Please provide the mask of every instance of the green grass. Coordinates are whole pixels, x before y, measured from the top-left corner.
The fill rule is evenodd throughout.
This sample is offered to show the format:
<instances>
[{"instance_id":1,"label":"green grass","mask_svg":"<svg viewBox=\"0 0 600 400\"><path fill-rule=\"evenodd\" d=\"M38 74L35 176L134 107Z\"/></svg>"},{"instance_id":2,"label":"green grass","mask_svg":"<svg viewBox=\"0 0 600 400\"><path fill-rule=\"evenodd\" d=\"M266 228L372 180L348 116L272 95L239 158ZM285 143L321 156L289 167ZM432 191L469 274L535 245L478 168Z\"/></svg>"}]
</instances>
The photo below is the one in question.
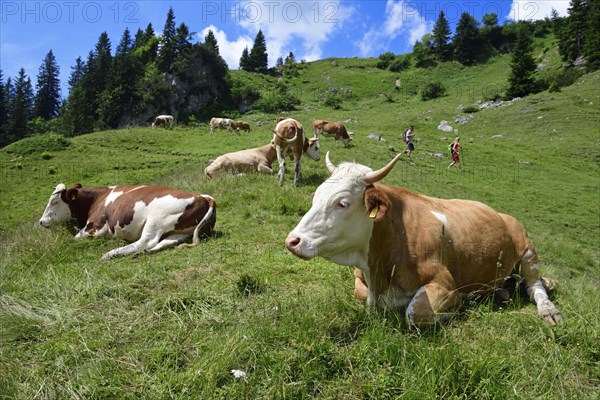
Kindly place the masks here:
<instances>
[{"instance_id":1,"label":"green grass","mask_svg":"<svg viewBox=\"0 0 600 400\"><path fill-rule=\"evenodd\" d=\"M332 139L322 139L322 154L331 149L333 162L354 161L378 168L403 148L398 135L409 123L415 123L418 140L413 161L402 160L384 181L436 197L477 199L522 220L537 247L543 274L559 280L553 299L566 321L558 327L545 326L532 303L519 296L505 305L486 298L466 305L461 317L444 326L421 333L408 329L400 314L367 309L354 299L352 270L323 260L300 261L286 251L282 241L310 206L312 192L328 176L323 162L303 161L304 185L295 189L290 172L281 188L274 177L253 175L206 180L202 172L208 160L225 152L262 145L271 139L274 116L251 112L243 117L253 124L253 133L209 135L209 128L133 129L95 133L70 139L51 148L41 147L47 137L29 139L1 150L2 184L0 188L0 398L213 399L360 399L487 398L596 399L600 388L600 282L599 261L600 73L586 75L559 93L539 93L502 108L479 111L469 123L459 126L465 173L447 172L449 135L435 129L441 118L452 122L459 104L472 105L484 97L481 87L500 87L507 77L508 58L502 55L484 65L468 69L452 63L428 71L411 69L400 73L402 81L416 85L446 76L449 96L423 103L417 94L393 93L394 103L381 96L383 79L391 88L396 75L375 68L376 59L325 60L309 64L288 84L303 93L300 109L289 113L309 128L312 118L346 121L354 135L352 148L335 147ZM197 246L101 262L100 255L122 243L116 239L74 240L73 228L42 229L36 225L54 186L60 182L90 186L124 183L158 184L210 194L218 201L217 233ZM335 87L352 89L338 111L323 107L317 91L326 87L325 73ZM247 380L233 378L232 368L247 372ZM386 143L367 139L369 132L382 134ZM441 159L429 155L438 152L445 156Z\"/></svg>"}]
</instances>

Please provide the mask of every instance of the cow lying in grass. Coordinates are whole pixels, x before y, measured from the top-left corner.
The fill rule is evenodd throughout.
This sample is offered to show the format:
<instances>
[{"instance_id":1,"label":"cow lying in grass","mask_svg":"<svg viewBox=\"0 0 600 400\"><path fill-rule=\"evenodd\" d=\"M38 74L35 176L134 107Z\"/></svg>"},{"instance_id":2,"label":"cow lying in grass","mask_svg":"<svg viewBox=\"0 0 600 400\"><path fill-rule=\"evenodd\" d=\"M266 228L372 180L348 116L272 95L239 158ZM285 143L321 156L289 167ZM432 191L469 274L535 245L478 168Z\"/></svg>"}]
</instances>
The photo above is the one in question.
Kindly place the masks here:
<instances>
[{"instance_id":1,"label":"cow lying in grass","mask_svg":"<svg viewBox=\"0 0 600 400\"><path fill-rule=\"evenodd\" d=\"M492 292L501 286L514 270L520 269L529 295L536 304L539 315L548 323L553 324L562 320L559 310L550 300L540 277L537 253L523 226L511 216L497 212L482 203L465 200L443 200L414 193L402 188L378 184L392 169L400 155L376 172L361 164L345 163L335 167L326 153L326 164L331 175L315 192L311 208L284 241L288 250L301 259L308 259L319 256L339 264L357 267L355 295L368 304L393 309L404 309L407 322L418 327L430 325L449 318L460 305L463 296L474 292L481 293Z\"/></svg>"},{"instance_id":2,"label":"cow lying in grass","mask_svg":"<svg viewBox=\"0 0 600 400\"><path fill-rule=\"evenodd\" d=\"M74 219L79 230L75 238L98 237L106 234L124 239L134 243L108 251L101 259L109 259L113 257L139 253L144 251L153 252L178 245L191 237L193 244L197 244L202 236L211 234L216 221L216 203L212 197L163 187L149 186L118 186L91 188L84 188L78 183L68 190L64 184L59 184L54 191L39 222L44 227L49 228L54 224L68 221Z\"/></svg>"},{"instance_id":3,"label":"cow lying in grass","mask_svg":"<svg viewBox=\"0 0 600 400\"><path fill-rule=\"evenodd\" d=\"M232 175L236 175L249 172L255 172L267 174L273 174L271 167L272 163L278 158L274 144L268 144L259 148L255 148L224 154L216 159L205 168L204 172L207 177L211 178L218 174L222 174L227 173Z\"/></svg>"}]
</instances>

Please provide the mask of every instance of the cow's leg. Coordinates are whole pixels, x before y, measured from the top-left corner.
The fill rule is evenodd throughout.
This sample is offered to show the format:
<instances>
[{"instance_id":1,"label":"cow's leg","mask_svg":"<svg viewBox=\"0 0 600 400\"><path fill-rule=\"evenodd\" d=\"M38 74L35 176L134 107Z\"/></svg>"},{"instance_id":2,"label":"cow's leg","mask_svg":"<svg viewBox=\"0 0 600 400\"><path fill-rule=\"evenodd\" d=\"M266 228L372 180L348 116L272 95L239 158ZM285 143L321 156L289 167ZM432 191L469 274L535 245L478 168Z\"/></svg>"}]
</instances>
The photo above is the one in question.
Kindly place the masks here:
<instances>
[{"instance_id":1,"label":"cow's leg","mask_svg":"<svg viewBox=\"0 0 600 400\"><path fill-rule=\"evenodd\" d=\"M299 186L302 179L301 168L301 152L300 155L294 154L294 169L295 175L294 180L294 184L297 188Z\"/></svg>"},{"instance_id":2,"label":"cow's leg","mask_svg":"<svg viewBox=\"0 0 600 400\"><path fill-rule=\"evenodd\" d=\"M442 285L434 282L421 286L413 297L406 310L406 317L409 324L418 327L424 327L450 319L453 315L452 310L461 304L461 298L458 291L449 289Z\"/></svg>"},{"instance_id":3,"label":"cow's leg","mask_svg":"<svg viewBox=\"0 0 600 400\"><path fill-rule=\"evenodd\" d=\"M139 240L128 245L111 250L102 256L102 260L107 260L114 257L117 257L140 253L148 249L155 247L159 242L163 232L151 229L152 224L147 223Z\"/></svg>"},{"instance_id":4,"label":"cow's leg","mask_svg":"<svg viewBox=\"0 0 600 400\"><path fill-rule=\"evenodd\" d=\"M355 283L355 287L354 292L355 298L361 301L366 302L368 297L368 288L362 272L359 268L354 268Z\"/></svg>"},{"instance_id":5,"label":"cow's leg","mask_svg":"<svg viewBox=\"0 0 600 400\"><path fill-rule=\"evenodd\" d=\"M211 135L214 134L214 127L212 124L210 127L210 133Z\"/></svg>"},{"instance_id":6,"label":"cow's leg","mask_svg":"<svg viewBox=\"0 0 600 400\"><path fill-rule=\"evenodd\" d=\"M153 247L148 249L148 253L153 253L167 248L174 247L187 240L190 236L190 234L173 234L160 241L157 245Z\"/></svg>"},{"instance_id":7,"label":"cow's leg","mask_svg":"<svg viewBox=\"0 0 600 400\"><path fill-rule=\"evenodd\" d=\"M529 248L521 260L521 273L525 281L528 296L536 303L536 305L540 316L549 324L554 324L562 321L562 317L559 310L549 299L541 278L539 274L539 268L537 254L532 248Z\"/></svg>"},{"instance_id":8,"label":"cow's leg","mask_svg":"<svg viewBox=\"0 0 600 400\"><path fill-rule=\"evenodd\" d=\"M260 173L273 175L273 171L268 165L264 164L259 164L257 168L257 171Z\"/></svg>"},{"instance_id":9,"label":"cow's leg","mask_svg":"<svg viewBox=\"0 0 600 400\"><path fill-rule=\"evenodd\" d=\"M280 146L276 146L277 160L278 158L279 168L278 176L279 180L279 185L282 186L284 182L285 166L285 156Z\"/></svg>"}]
</instances>

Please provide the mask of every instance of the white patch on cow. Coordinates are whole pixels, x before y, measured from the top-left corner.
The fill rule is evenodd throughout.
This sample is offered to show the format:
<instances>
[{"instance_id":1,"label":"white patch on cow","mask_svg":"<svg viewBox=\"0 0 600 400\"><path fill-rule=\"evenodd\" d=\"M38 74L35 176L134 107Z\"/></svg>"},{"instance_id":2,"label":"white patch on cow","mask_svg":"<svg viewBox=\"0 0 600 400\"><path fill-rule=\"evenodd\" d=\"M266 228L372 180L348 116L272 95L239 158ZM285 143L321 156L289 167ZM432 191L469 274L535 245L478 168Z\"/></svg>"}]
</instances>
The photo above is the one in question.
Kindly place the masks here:
<instances>
[{"instance_id":1,"label":"white patch on cow","mask_svg":"<svg viewBox=\"0 0 600 400\"><path fill-rule=\"evenodd\" d=\"M444 227L448 228L448 221L447 217L443 214L435 211L431 211L431 212L444 226Z\"/></svg>"},{"instance_id":2,"label":"white patch on cow","mask_svg":"<svg viewBox=\"0 0 600 400\"><path fill-rule=\"evenodd\" d=\"M112 186L114 187L109 187L111 188L111 192L108 195L105 200L104 207L106 207L113 202L122 195L125 193L121 191L115 192L115 188L117 187Z\"/></svg>"}]
</instances>

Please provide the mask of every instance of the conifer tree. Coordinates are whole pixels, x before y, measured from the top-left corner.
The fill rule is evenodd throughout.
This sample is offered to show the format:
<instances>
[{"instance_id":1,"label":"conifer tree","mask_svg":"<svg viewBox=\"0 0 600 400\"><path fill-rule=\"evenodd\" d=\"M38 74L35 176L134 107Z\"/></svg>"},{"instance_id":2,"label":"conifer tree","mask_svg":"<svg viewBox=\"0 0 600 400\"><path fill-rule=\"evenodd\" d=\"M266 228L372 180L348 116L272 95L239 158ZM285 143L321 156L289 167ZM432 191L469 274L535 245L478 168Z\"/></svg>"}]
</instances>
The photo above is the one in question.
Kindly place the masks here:
<instances>
[{"instance_id":1,"label":"conifer tree","mask_svg":"<svg viewBox=\"0 0 600 400\"><path fill-rule=\"evenodd\" d=\"M266 73L268 68L268 56L265 38L261 30L259 30L257 34L252 48L249 54L250 66L250 70L255 72Z\"/></svg>"},{"instance_id":2,"label":"conifer tree","mask_svg":"<svg viewBox=\"0 0 600 400\"><path fill-rule=\"evenodd\" d=\"M448 59L449 55L449 47L448 42L450 38L451 33L448 21L447 20L443 11L441 10L433 30L433 47L437 58L443 61Z\"/></svg>"},{"instance_id":3,"label":"conifer tree","mask_svg":"<svg viewBox=\"0 0 600 400\"><path fill-rule=\"evenodd\" d=\"M252 66L251 65L251 61L250 59L248 47L245 47L242 53L239 64L240 69L246 71L251 71Z\"/></svg>"},{"instance_id":4,"label":"conifer tree","mask_svg":"<svg viewBox=\"0 0 600 400\"><path fill-rule=\"evenodd\" d=\"M559 52L563 61L571 63L575 62L583 53L585 45L585 33L587 29L588 5L587 0L571 0L568 10L569 16L564 22L561 27L559 43Z\"/></svg>"},{"instance_id":5,"label":"conifer tree","mask_svg":"<svg viewBox=\"0 0 600 400\"><path fill-rule=\"evenodd\" d=\"M177 33L175 25L175 16L172 6L168 12L166 21L163 30L161 40L161 47L158 55L157 62L158 67L161 72L171 72L177 53L177 48L176 39Z\"/></svg>"},{"instance_id":6,"label":"conifer tree","mask_svg":"<svg viewBox=\"0 0 600 400\"><path fill-rule=\"evenodd\" d=\"M0 148L8 144L8 140L7 136L6 125L8 118L8 97L6 88L4 84L2 71L0 68Z\"/></svg>"},{"instance_id":7,"label":"conifer tree","mask_svg":"<svg viewBox=\"0 0 600 400\"><path fill-rule=\"evenodd\" d=\"M585 43L583 48L583 52L585 56L586 66L589 71L592 71L600 69L600 1L589 1L589 8L587 26L585 32Z\"/></svg>"},{"instance_id":8,"label":"conifer tree","mask_svg":"<svg viewBox=\"0 0 600 400\"><path fill-rule=\"evenodd\" d=\"M532 54L532 37L526 25L523 24L518 28L516 41L512 52L511 63L511 70L508 81L509 85L506 94L507 98L522 97L534 92L536 88L536 83L533 75L536 69L536 64Z\"/></svg>"},{"instance_id":9,"label":"conifer tree","mask_svg":"<svg viewBox=\"0 0 600 400\"><path fill-rule=\"evenodd\" d=\"M204 44L206 48L211 50L219 54L219 48L216 37L215 36L212 30L209 30L206 35L204 39Z\"/></svg>"},{"instance_id":10,"label":"conifer tree","mask_svg":"<svg viewBox=\"0 0 600 400\"><path fill-rule=\"evenodd\" d=\"M462 12L461 16L456 29L456 33L453 39L454 55L456 60L464 65L474 65L477 59L477 56L481 49L481 40L477 20L466 12Z\"/></svg>"},{"instance_id":11,"label":"conifer tree","mask_svg":"<svg viewBox=\"0 0 600 400\"><path fill-rule=\"evenodd\" d=\"M59 74L60 70L52 50L50 50L47 54L42 65L40 66L37 78L36 91L33 117L40 117L45 120L49 120L58 115L61 107L60 86Z\"/></svg>"},{"instance_id":12,"label":"conifer tree","mask_svg":"<svg viewBox=\"0 0 600 400\"><path fill-rule=\"evenodd\" d=\"M30 78L26 75L25 71L22 67L19 71L14 87L14 95L11 100L10 109L11 112L9 124L9 133L12 137L13 141L19 140L27 136L28 132L27 124L32 115L33 105L33 90Z\"/></svg>"},{"instance_id":13,"label":"conifer tree","mask_svg":"<svg viewBox=\"0 0 600 400\"><path fill-rule=\"evenodd\" d=\"M72 90L75 85L81 80L85 72L85 64L82 60L80 56L77 58L73 67L71 67L71 73L68 81L69 89Z\"/></svg>"}]
</instances>

